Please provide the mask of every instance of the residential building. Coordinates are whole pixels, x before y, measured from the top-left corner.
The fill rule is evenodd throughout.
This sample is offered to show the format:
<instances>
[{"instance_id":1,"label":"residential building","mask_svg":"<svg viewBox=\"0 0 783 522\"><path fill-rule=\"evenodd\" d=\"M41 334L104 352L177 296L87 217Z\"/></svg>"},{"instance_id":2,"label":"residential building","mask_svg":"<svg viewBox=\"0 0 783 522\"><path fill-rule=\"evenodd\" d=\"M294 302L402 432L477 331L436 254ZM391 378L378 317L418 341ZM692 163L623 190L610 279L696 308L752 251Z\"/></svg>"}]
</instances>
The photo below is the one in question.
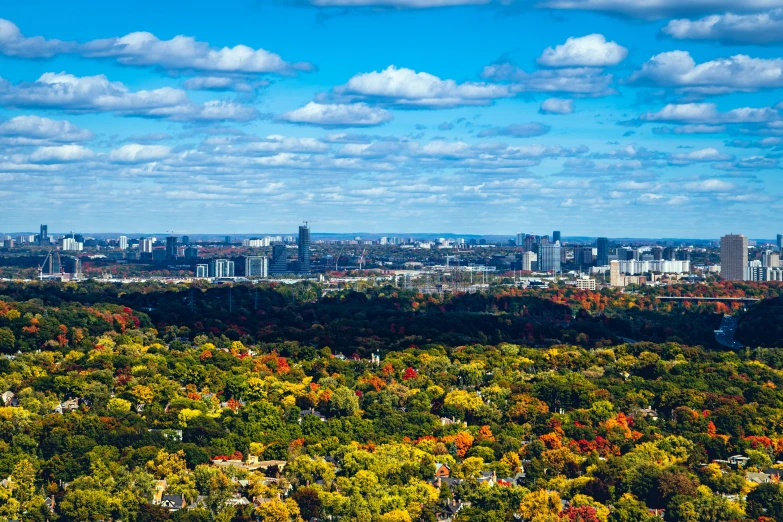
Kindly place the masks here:
<instances>
[{"instance_id":1,"label":"residential building","mask_svg":"<svg viewBox=\"0 0 783 522\"><path fill-rule=\"evenodd\" d=\"M208 278L209 276L209 265L205 264L198 264L196 265L195 276L198 278Z\"/></svg>"},{"instance_id":2,"label":"residential building","mask_svg":"<svg viewBox=\"0 0 783 522\"><path fill-rule=\"evenodd\" d=\"M531 251L527 251L522 254L522 265L521 269L524 271L534 271L537 266L537 262L538 258L536 253Z\"/></svg>"},{"instance_id":3,"label":"residential building","mask_svg":"<svg viewBox=\"0 0 783 522\"><path fill-rule=\"evenodd\" d=\"M561 247L559 241L554 243L543 243L539 245L538 252L538 270L544 272L559 272L561 269Z\"/></svg>"},{"instance_id":4,"label":"residential building","mask_svg":"<svg viewBox=\"0 0 783 522\"><path fill-rule=\"evenodd\" d=\"M621 287L625 286L624 276L620 273L620 261L614 260L609 263L610 269L610 287Z\"/></svg>"},{"instance_id":5,"label":"residential building","mask_svg":"<svg viewBox=\"0 0 783 522\"><path fill-rule=\"evenodd\" d=\"M63 251L83 251L83 243L78 242L76 239L66 237L61 239L61 247Z\"/></svg>"},{"instance_id":6,"label":"residential building","mask_svg":"<svg viewBox=\"0 0 783 522\"><path fill-rule=\"evenodd\" d=\"M120 236L118 239L118 248L122 250L126 250L128 247L128 240L127 236Z\"/></svg>"},{"instance_id":7,"label":"residential building","mask_svg":"<svg viewBox=\"0 0 783 522\"><path fill-rule=\"evenodd\" d=\"M576 281L576 285L577 289L582 290L592 290L592 291L596 290L596 279L585 276L580 276Z\"/></svg>"},{"instance_id":8,"label":"residential building","mask_svg":"<svg viewBox=\"0 0 783 522\"><path fill-rule=\"evenodd\" d=\"M561 233L559 230L555 230L554 232L553 230L552 241L554 243L561 241Z\"/></svg>"},{"instance_id":9,"label":"residential building","mask_svg":"<svg viewBox=\"0 0 783 522\"><path fill-rule=\"evenodd\" d=\"M776 268L780 266L780 253L770 250L768 250L762 253L762 265L766 268Z\"/></svg>"},{"instance_id":10,"label":"residential building","mask_svg":"<svg viewBox=\"0 0 783 522\"><path fill-rule=\"evenodd\" d=\"M244 258L245 265L244 268L244 275L248 278L263 278L268 276L268 259L264 256L248 256Z\"/></svg>"},{"instance_id":11,"label":"residential building","mask_svg":"<svg viewBox=\"0 0 783 522\"><path fill-rule=\"evenodd\" d=\"M50 241L48 234L48 225L42 224L40 226L40 232L38 236L38 245L49 245Z\"/></svg>"},{"instance_id":12,"label":"residential building","mask_svg":"<svg viewBox=\"0 0 783 522\"><path fill-rule=\"evenodd\" d=\"M777 236L776 243L779 250L783 250L783 234L777 234Z\"/></svg>"},{"instance_id":13,"label":"residential building","mask_svg":"<svg viewBox=\"0 0 783 522\"><path fill-rule=\"evenodd\" d=\"M153 240L151 239L147 239L143 238L139 240L139 252L144 253L152 253L153 249Z\"/></svg>"},{"instance_id":14,"label":"residential building","mask_svg":"<svg viewBox=\"0 0 783 522\"><path fill-rule=\"evenodd\" d=\"M170 236L166 238L166 259L170 261L177 259L177 246L178 238L174 236Z\"/></svg>"},{"instance_id":15,"label":"residential building","mask_svg":"<svg viewBox=\"0 0 783 522\"><path fill-rule=\"evenodd\" d=\"M720 274L722 279L726 280L741 281L747 279L748 257L748 238L740 234L729 234L721 238L721 270Z\"/></svg>"},{"instance_id":16,"label":"residential building","mask_svg":"<svg viewBox=\"0 0 783 522\"><path fill-rule=\"evenodd\" d=\"M200 258L199 257L199 253L198 249L194 246L188 246L188 247L184 249L184 256L186 260L191 260Z\"/></svg>"},{"instance_id":17,"label":"residential building","mask_svg":"<svg viewBox=\"0 0 783 522\"><path fill-rule=\"evenodd\" d=\"M235 276L234 265L234 261L226 259L214 259L210 261L209 272L210 277L219 278L230 278Z\"/></svg>"},{"instance_id":18,"label":"residential building","mask_svg":"<svg viewBox=\"0 0 783 522\"><path fill-rule=\"evenodd\" d=\"M525 239L527 235L528 234L522 233L517 233L516 235L515 242L515 246L522 247L526 246L525 245Z\"/></svg>"}]
</instances>

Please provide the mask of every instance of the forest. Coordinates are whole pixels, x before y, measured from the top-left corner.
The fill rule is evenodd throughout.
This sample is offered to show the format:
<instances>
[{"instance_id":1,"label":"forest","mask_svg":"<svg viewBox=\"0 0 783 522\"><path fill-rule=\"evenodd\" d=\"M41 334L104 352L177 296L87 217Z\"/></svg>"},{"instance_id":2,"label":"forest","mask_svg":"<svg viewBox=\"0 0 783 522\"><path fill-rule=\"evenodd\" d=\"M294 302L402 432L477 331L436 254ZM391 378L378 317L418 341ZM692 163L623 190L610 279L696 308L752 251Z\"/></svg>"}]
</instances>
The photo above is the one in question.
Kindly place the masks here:
<instances>
[{"instance_id":1,"label":"forest","mask_svg":"<svg viewBox=\"0 0 783 522\"><path fill-rule=\"evenodd\" d=\"M648 521L783 521L783 391L783 284L715 283L658 289L581 291L563 287L537 291L495 286L486 293L427 295L391 287L328 291L313 282L293 285L109 284L87 283L0 282L0 521L286 521L321 520L376 522L452 521L619 522ZM738 314L737 338L746 348L731 352L714 341L723 314ZM660 301L661 296L762 298L756 305Z\"/></svg>"}]
</instances>

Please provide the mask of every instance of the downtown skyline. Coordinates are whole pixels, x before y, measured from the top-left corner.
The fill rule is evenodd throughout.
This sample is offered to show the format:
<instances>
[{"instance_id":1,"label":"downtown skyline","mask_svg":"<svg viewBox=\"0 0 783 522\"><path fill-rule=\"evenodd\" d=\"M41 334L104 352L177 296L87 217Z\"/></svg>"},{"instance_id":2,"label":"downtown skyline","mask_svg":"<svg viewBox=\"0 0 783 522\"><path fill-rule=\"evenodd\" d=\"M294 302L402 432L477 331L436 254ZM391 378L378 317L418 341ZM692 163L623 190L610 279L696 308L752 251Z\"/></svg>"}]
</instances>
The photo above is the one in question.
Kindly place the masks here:
<instances>
[{"instance_id":1,"label":"downtown skyline","mask_svg":"<svg viewBox=\"0 0 783 522\"><path fill-rule=\"evenodd\" d=\"M330 233L446 230L471 235L562 229L572 236L717 238L733 230L758 238L774 238L781 208L780 149L783 145L783 59L783 1L749 2L737 7L722 1L657 1L633 6L610 0L515 2L459 0L319 0L210 3L194 1L189 9L143 1L124 8L82 0L63 5L47 0L6 7L0 23L0 198L0 230L24 230L39 222L59 223L58 229L107 233L125 230L177 230L211 234L250 234L258 230L294 230L303 215Z\"/></svg>"}]
</instances>

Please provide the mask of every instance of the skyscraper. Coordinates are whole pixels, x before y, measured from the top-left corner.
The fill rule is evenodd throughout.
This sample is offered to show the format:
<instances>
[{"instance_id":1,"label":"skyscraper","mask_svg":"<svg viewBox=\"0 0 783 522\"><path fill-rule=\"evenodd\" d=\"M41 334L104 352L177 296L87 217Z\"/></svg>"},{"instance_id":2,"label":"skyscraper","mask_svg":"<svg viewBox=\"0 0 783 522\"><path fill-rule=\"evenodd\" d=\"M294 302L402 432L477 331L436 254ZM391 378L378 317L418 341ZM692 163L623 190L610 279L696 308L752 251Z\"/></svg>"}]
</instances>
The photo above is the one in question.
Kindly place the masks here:
<instances>
[{"instance_id":1,"label":"skyscraper","mask_svg":"<svg viewBox=\"0 0 783 522\"><path fill-rule=\"evenodd\" d=\"M615 287L620 287L624 286L624 277L620 273L620 265L619 261L614 260L609 263L610 267L610 286Z\"/></svg>"},{"instance_id":2,"label":"skyscraper","mask_svg":"<svg viewBox=\"0 0 783 522\"><path fill-rule=\"evenodd\" d=\"M127 236L120 236L118 239L118 247L122 250L126 250L128 247L128 240Z\"/></svg>"},{"instance_id":3,"label":"skyscraper","mask_svg":"<svg viewBox=\"0 0 783 522\"><path fill-rule=\"evenodd\" d=\"M783 234L777 234L777 245L779 250L783 250Z\"/></svg>"},{"instance_id":4,"label":"skyscraper","mask_svg":"<svg viewBox=\"0 0 783 522\"><path fill-rule=\"evenodd\" d=\"M747 279L748 257L748 238L740 234L729 234L721 238L721 278L725 280L740 281Z\"/></svg>"},{"instance_id":5,"label":"skyscraper","mask_svg":"<svg viewBox=\"0 0 783 522\"><path fill-rule=\"evenodd\" d=\"M561 247L559 242L554 243L539 244L538 255L538 270L544 272L559 272L561 268Z\"/></svg>"},{"instance_id":6,"label":"skyscraper","mask_svg":"<svg viewBox=\"0 0 783 522\"><path fill-rule=\"evenodd\" d=\"M306 223L305 225L299 227L297 269L300 274L310 274L310 230Z\"/></svg>"},{"instance_id":7,"label":"skyscraper","mask_svg":"<svg viewBox=\"0 0 783 522\"><path fill-rule=\"evenodd\" d=\"M599 237L597 240L597 253L596 262L597 266L609 266L609 249L608 238L604 237Z\"/></svg>"},{"instance_id":8,"label":"skyscraper","mask_svg":"<svg viewBox=\"0 0 783 522\"><path fill-rule=\"evenodd\" d=\"M288 273L287 264L287 257L286 246L282 244L277 244L272 246L272 259L269 268L269 274L280 275Z\"/></svg>"},{"instance_id":9,"label":"skyscraper","mask_svg":"<svg viewBox=\"0 0 783 522\"><path fill-rule=\"evenodd\" d=\"M516 236L515 242L515 246L522 247L525 245L525 240L526 234L524 233L517 233Z\"/></svg>"},{"instance_id":10,"label":"skyscraper","mask_svg":"<svg viewBox=\"0 0 783 522\"><path fill-rule=\"evenodd\" d=\"M170 261L176 259L177 255L177 237L173 236L166 237L166 259Z\"/></svg>"},{"instance_id":11,"label":"skyscraper","mask_svg":"<svg viewBox=\"0 0 783 522\"><path fill-rule=\"evenodd\" d=\"M152 253L153 249L153 240L151 239L145 239L143 238L139 240L139 251L142 253Z\"/></svg>"},{"instance_id":12,"label":"skyscraper","mask_svg":"<svg viewBox=\"0 0 783 522\"><path fill-rule=\"evenodd\" d=\"M234 268L234 261L226 259L214 259L210 261L209 270L211 277L222 278L235 277Z\"/></svg>"},{"instance_id":13,"label":"skyscraper","mask_svg":"<svg viewBox=\"0 0 783 522\"><path fill-rule=\"evenodd\" d=\"M555 243L561 240L561 233L559 230L555 230L554 232L553 230L552 241L554 243Z\"/></svg>"},{"instance_id":14,"label":"skyscraper","mask_svg":"<svg viewBox=\"0 0 783 522\"><path fill-rule=\"evenodd\" d=\"M48 225L42 224L40 226L40 233L38 237L38 241L39 245L47 245L50 243L48 233Z\"/></svg>"}]
</instances>

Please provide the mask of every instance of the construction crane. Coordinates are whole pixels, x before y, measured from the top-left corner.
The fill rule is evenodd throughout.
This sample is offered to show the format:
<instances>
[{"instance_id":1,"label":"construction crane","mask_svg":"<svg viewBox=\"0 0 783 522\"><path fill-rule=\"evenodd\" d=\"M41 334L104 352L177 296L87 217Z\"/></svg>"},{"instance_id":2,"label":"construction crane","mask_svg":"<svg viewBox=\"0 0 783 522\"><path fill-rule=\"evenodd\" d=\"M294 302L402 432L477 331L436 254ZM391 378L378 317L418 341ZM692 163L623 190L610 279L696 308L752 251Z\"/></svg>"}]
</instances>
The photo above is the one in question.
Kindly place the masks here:
<instances>
[{"instance_id":1,"label":"construction crane","mask_svg":"<svg viewBox=\"0 0 783 522\"><path fill-rule=\"evenodd\" d=\"M365 255L367 251L366 247L363 251L361 256L359 260L359 270L361 270L365 260Z\"/></svg>"},{"instance_id":2,"label":"construction crane","mask_svg":"<svg viewBox=\"0 0 783 522\"><path fill-rule=\"evenodd\" d=\"M338 271L338 266L339 260L344 249L344 245L342 245L340 250L338 254L335 259L335 271Z\"/></svg>"}]
</instances>

